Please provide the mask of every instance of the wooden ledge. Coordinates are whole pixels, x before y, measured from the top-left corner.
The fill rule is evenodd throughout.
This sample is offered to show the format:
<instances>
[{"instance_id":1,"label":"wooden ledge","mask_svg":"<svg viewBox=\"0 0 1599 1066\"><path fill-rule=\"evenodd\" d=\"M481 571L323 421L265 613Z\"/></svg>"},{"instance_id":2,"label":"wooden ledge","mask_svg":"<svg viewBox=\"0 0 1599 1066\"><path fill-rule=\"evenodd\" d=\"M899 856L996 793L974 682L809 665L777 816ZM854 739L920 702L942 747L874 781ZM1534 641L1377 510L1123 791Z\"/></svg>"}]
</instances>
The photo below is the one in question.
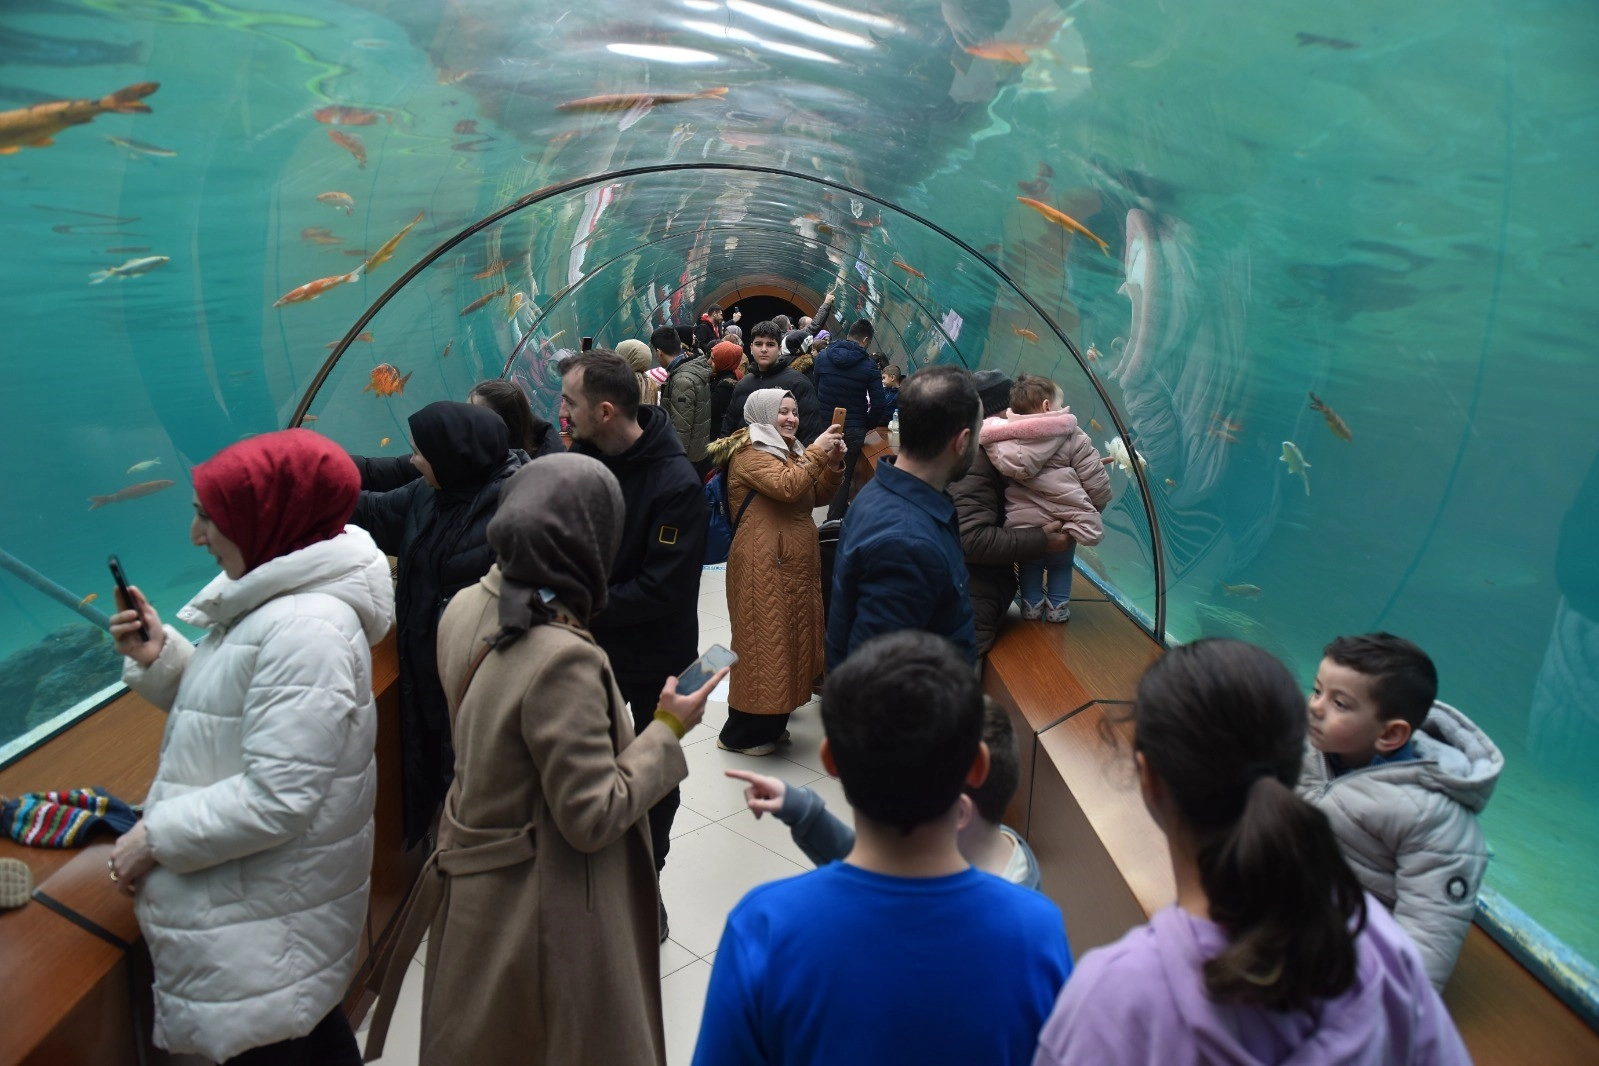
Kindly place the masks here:
<instances>
[{"instance_id":1,"label":"wooden ledge","mask_svg":"<svg viewBox=\"0 0 1599 1066\"><path fill-rule=\"evenodd\" d=\"M986 692L1010 712L1019 743L1022 783L1005 819L1027 839L1039 859L1045 891L1062 908L1074 956L1111 942L1173 900L1175 889L1164 839L1144 809L1131 764L1131 725L1124 716L1143 670L1161 654L1159 646L1110 601L1073 599L1069 625L1011 621L988 657L984 678ZM1599 1035L1479 928L1473 926L1444 998L1476 1064L1599 1064Z\"/></svg>"}]
</instances>

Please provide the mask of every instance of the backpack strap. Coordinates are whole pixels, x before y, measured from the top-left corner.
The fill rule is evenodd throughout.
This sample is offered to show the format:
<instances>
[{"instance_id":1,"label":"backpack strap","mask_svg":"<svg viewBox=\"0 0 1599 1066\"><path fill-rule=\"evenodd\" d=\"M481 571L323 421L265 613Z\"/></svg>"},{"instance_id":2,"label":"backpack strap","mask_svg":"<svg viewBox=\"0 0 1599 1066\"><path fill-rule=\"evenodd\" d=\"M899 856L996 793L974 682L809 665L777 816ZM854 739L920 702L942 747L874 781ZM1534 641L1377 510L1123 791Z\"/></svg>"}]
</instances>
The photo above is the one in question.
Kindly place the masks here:
<instances>
[{"instance_id":1,"label":"backpack strap","mask_svg":"<svg viewBox=\"0 0 1599 1066\"><path fill-rule=\"evenodd\" d=\"M753 501L759 493L751 487L747 492L746 498L739 507L737 515L732 522L732 533L736 535L737 530L745 513L748 509Z\"/></svg>"}]
</instances>

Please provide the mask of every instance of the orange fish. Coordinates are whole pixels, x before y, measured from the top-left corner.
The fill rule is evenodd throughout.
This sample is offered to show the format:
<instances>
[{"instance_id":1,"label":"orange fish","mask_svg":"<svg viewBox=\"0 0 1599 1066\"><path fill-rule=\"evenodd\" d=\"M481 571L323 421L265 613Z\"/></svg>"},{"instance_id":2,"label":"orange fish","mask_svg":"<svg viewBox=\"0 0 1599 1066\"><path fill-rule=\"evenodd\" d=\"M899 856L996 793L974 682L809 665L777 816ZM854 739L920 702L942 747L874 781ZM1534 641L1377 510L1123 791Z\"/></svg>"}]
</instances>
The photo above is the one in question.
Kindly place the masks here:
<instances>
[{"instance_id":1,"label":"orange fish","mask_svg":"<svg viewBox=\"0 0 1599 1066\"><path fill-rule=\"evenodd\" d=\"M525 300L524 294L520 292L516 292L510 299L507 314L507 321L514 321Z\"/></svg>"},{"instance_id":2,"label":"orange fish","mask_svg":"<svg viewBox=\"0 0 1599 1066\"><path fill-rule=\"evenodd\" d=\"M405 386L414 372L409 372L401 377L397 368L386 362L374 368L371 373L369 383L362 391L372 392L378 397L382 398L403 394Z\"/></svg>"},{"instance_id":3,"label":"orange fish","mask_svg":"<svg viewBox=\"0 0 1599 1066\"><path fill-rule=\"evenodd\" d=\"M1078 233L1095 242L1105 254L1110 255L1108 243L1071 217L1051 206L1035 199L1017 196L1017 200L1033 209L1050 221L1070 231Z\"/></svg>"},{"instance_id":4,"label":"orange fish","mask_svg":"<svg viewBox=\"0 0 1599 1066\"><path fill-rule=\"evenodd\" d=\"M365 262L363 268L368 274L375 268L391 259L398 245L411 229L423 219L425 212L419 212L410 222L384 244L369 258Z\"/></svg>"},{"instance_id":5,"label":"orange fish","mask_svg":"<svg viewBox=\"0 0 1599 1066\"><path fill-rule=\"evenodd\" d=\"M605 112L649 107L664 104L725 97L728 91L725 86L691 93L639 93L607 94L572 100L555 105L556 111Z\"/></svg>"},{"instance_id":6,"label":"orange fish","mask_svg":"<svg viewBox=\"0 0 1599 1066\"><path fill-rule=\"evenodd\" d=\"M75 125L86 124L103 113L151 113L151 107L142 102L143 98L157 91L160 83L144 82L129 86L98 99L54 100L0 113L0 155L15 154L25 147L39 148L53 145L53 136Z\"/></svg>"},{"instance_id":7,"label":"orange fish","mask_svg":"<svg viewBox=\"0 0 1599 1066\"><path fill-rule=\"evenodd\" d=\"M280 307L285 305L313 300L334 287L359 280L362 268L358 268L347 274L335 275L318 279L295 288L278 299L273 306Z\"/></svg>"},{"instance_id":8,"label":"orange fish","mask_svg":"<svg viewBox=\"0 0 1599 1066\"><path fill-rule=\"evenodd\" d=\"M1229 433L1236 433L1241 432L1244 428L1243 424L1217 412L1213 414L1213 422L1223 431Z\"/></svg>"},{"instance_id":9,"label":"orange fish","mask_svg":"<svg viewBox=\"0 0 1599 1066\"><path fill-rule=\"evenodd\" d=\"M1049 51L1045 46L1021 42L1004 42L997 41L966 47L963 51L975 57L1022 65L1030 63L1032 59L1030 53L1034 51Z\"/></svg>"},{"instance_id":10,"label":"orange fish","mask_svg":"<svg viewBox=\"0 0 1599 1066\"><path fill-rule=\"evenodd\" d=\"M356 336L355 341L362 342L372 343L374 339L371 331L366 331ZM339 342L331 342L324 347L328 350L332 350L337 347Z\"/></svg>"},{"instance_id":11,"label":"orange fish","mask_svg":"<svg viewBox=\"0 0 1599 1066\"><path fill-rule=\"evenodd\" d=\"M493 261L488 267L472 276L476 280L484 280L501 272L510 264L508 260L500 259Z\"/></svg>"},{"instance_id":12,"label":"orange fish","mask_svg":"<svg viewBox=\"0 0 1599 1066\"><path fill-rule=\"evenodd\" d=\"M441 358L448 358L453 347L453 339L448 341L441 355Z\"/></svg>"},{"instance_id":13,"label":"orange fish","mask_svg":"<svg viewBox=\"0 0 1599 1066\"><path fill-rule=\"evenodd\" d=\"M922 272L911 266L905 263L896 257L890 261L892 265L918 278L925 279L926 275Z\"/></svg>"},{"instance_id":14,"label":"orange fish","mask_svg":"<svg viewBox=\"0 0 1599 1066\"><path fill-rule=\"evenodd\" d=\"M330 191L319 194L316 199L320 202L338 209L343 209L347 215L353 215L354 200L350 194L340 191ZM364 148L359 158L364 159Z\"/></svg>"},{"instance_id":15,"label":"orange fish","mask_svg":"<svg viewBox=\"0 0 1599 1066\"><path fill-rule=\"evenodd\" d=\"M1090 428L1096 432L1103 432L1103 427L1096 418L1090 417Z\"/></svg>"},{"instance_id":16,"label":"orange fish","mask_svg":"<svg viewBox=\"0 0 1599 1066\"><path fill-rule=\"evenodd\" d=\"M379 119L379 114L373 111L361 108L334 105L318 109L312 114L316 121L329 125L362 126L375 125Z\"/></svg>"},{"instance_id":17,"label":"orange fish","mask_svg":"<svg viewBox=\"0 0 1599 1066\"><path fill-rule=\"evenodd\" d=\"M1216 437L1227 443L1235 444L1238 443L1238 439L1233 432L1217 427L1212 427L1209 431L1209 435Z\"/></svg>"},{"instance_id":18,"label":"orange fish","mask_svg":"<svg viewBox=\"0 0 1599 1066\"><path fill-rule=\"evenodd\" d=\"M94 496L89 497L91 511L106 506L150 495L174 486L175 482L171 480L156 480L128 486L108 495Z\"/></svg>"},{"instance_id":19,"label":"orange fish","mask_svg":"<svg viewBox=\"0 0 1599 1066\"><path fill-rule=\"evenodd\" d=\"M391 438L387 436L380 439L380 447L385 447L391 442Z\"/></svg>"},{"instance_id":20,"label":"orange fish","mask_svg":"<svg viewBox=\"0 0 1599 1066\"><path fill-rule=\"evenodd\" d=\"M1084 353L1086 359L1091 363L1098 362L1102 357L1100 352L1094 344L1089 344Z\"/></svg>"},{"instance_id":21,"label":"orange fish","mask_svg":"<svg viewBox=\"0 0 1599 1066\"><path fill-rule=\"evenodd\" d=\"M320 245L336 245L342 243L342 239L332 234L330 230L322 227L311 227L303 229L300 233L300 238L309 243Z\"/></svg>"},{"instance_id":22,"label":"orange fish","mask_svg":"<svg viewBox=\"0 0 1599 1066\"><path fill-rule=\"evenodd\" d=\"M98 599L98 593L90 593L81 599L78 604L80 608L92 603Z\"/></svg>"},{"instance_id":23,"label":"orange fish","mask_svg":"<svg viewBox=\"0 0 1599 1066\"><path fill-rule=\"evenodd\" d=\"M1309 393L1311 409L1323 415L1331 431L1343 441L1352 441L1352 432L1342 418L1322 401L1314 392Z\"/></svg>"},{"instance_id":24,"label":"orange fish","mask_svg":"<svg viewBox=\"0 0 1599 1066\"><path fill-rule=\"evenodd\" d=\"M340 130L334 129L328 131L329 137L337 144L349 151L356 160L360 170L365 168L367 159L365 145L359 135L346 133Z\"/></svg>"},{"instance_id":25,"label":"orange fish","mask_svg":"<svg viewBox=\"0 0 1599 1066\"><path fill-rule=\"evenodd\" d=\"M508 288L506 284L497 289L477 299L461 310L459 316L464 317L482 308L496 298L505 294Z\"/></svg>"},{"instance_id":26,"label":"orange fish","mask_svg":"<svg viewBox=\"0 0 1599 1066\"><path fill-rule=\"evenodd\" d=\"M1021 337L1030 342L1036 343L1039 339L1037 334L1029 329L1017 326L1013 326L1013 333Z\"/></svg>"}]
</instances>

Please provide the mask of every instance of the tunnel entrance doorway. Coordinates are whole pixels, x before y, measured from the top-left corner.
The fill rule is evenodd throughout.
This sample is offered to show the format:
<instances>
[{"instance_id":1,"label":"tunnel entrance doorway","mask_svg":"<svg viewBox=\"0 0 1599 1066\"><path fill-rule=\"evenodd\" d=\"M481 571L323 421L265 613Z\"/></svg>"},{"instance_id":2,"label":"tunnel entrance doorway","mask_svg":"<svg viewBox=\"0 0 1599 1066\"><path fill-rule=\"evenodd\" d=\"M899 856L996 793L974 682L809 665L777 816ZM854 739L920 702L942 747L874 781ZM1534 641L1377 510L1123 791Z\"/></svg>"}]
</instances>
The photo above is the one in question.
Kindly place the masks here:
<instances>
[{"instance_id":1,"label":"tunnel entrance doorway","mask_svg":"<svg viewBox=\"0 0 1599 1066\"><path fill-rule=\"evenodd\" d=\"M749 295L740 299L724 304L724 319L730 322L735 308L741 313L739 324L747 341L751 327L757 323L771 319L780 314L787 315L796 326L800 317L810 313L791 301L772 295Z\"/></svg>"}]
</instances>

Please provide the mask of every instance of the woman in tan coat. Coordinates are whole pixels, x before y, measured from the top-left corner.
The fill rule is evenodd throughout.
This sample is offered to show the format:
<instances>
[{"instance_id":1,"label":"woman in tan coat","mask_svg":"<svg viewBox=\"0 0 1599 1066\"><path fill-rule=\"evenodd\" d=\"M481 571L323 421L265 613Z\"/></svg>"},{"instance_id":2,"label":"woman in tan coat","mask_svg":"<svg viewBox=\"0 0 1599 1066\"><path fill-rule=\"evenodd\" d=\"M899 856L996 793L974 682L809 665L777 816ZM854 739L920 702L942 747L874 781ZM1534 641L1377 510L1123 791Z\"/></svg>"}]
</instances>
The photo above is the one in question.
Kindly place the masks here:
<instances>
[{"instance_id":1,"label":"woman in tan coat","mask_svg":"<svg viewBox=\"0 0 1599 1066\"><path fill-rule=\"evenodd\" d=\"M437 851L430 858L401 922L396 946L379 970L388 972L366 1051L368 1059L380 1054L398 980L428 931L420 1061L425 1066L512 1062L534 1064L665 1063L659 980L658 891L646 814L687 772L680 738L700 720L713 682L692 695L678 695L669 678L655 720L637 736L603 653L585 627L602 605L625 514L620 487L603 465L587 457L563 453L529 463L506 483L487 535L499 561L481 581L454 596L440 621L439 656L456 754L456 778L446 798Z\"/></svg>"},{"instance_id":2,"label":"woman in tan coat","mask_svg":"<svg viewBox=\"0 0 1599 1066\"><path fill-rule=\"evenodd\" d=\"M728 502L731 515L738 517L728 561L727 580L733 647L739 658L732 671L728 720L719 737L720 748L757 756L771 754L786 738L789 712L809 700L813 682L825 666L820 555L813 509L829 502L841 481L845 448L841 427L830 427L807 449L798 444L799 410L793 395L777 388L750 393L744 409L749 432L729 438Z\"/></svg>"}]
</instances>

